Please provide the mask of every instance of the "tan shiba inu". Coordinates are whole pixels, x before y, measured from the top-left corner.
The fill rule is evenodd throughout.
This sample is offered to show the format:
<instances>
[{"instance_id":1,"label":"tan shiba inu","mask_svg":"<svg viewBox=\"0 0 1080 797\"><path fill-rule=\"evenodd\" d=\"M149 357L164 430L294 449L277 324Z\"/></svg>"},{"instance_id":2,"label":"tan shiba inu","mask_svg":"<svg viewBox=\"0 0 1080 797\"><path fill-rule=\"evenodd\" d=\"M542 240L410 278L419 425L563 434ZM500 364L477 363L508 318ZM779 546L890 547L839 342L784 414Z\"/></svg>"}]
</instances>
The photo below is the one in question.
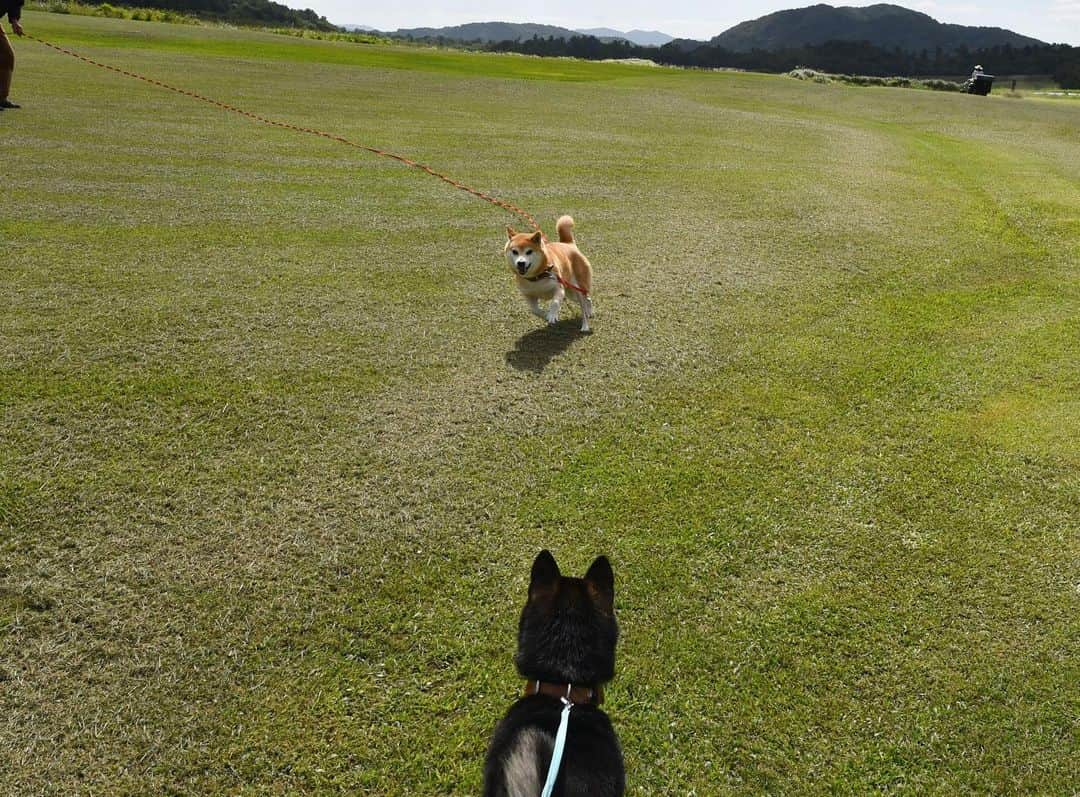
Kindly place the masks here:
<instances>
[{"instance_id":1,"label":"tan shiba inu","mask_svg":"<svg viewBox=\"0 0 1080 797\"><path fill-rule=\"evenodd\" d=\"M519 290L528 304L532 313L552 324L557 322L561 305L568 291L577 299L582 313L581 332L590 331L589 320L593 314L590 296L592 274L590 262L577 248L573 234L574 220L565 214L557 222L558 243L545 241L541 232L519 233L507 226L508 239L504 251ZM540 308L539 300L549 301L546 310Z\"/></svg>"}]
</instances>

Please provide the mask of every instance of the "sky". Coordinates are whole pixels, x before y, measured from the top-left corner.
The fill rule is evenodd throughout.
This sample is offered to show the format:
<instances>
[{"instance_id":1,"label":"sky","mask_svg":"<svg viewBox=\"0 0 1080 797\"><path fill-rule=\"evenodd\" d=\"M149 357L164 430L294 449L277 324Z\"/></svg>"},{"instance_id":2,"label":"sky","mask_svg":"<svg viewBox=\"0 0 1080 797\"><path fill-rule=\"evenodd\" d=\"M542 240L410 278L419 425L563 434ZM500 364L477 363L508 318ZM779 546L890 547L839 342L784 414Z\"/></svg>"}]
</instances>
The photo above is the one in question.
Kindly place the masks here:
<instances>
[{"instance_id":1,"label":"sky","mask_svg":"<svg viewBox=\"0 0 1080 797\"><path fill-rule=\"evenodd\" d=\"M440 27L471 22L497 21L545 23L572 29L606 27L627 31L633 29L659 30L675 37L708 39L734 25L779 10L812 5L816 0L743 0L739 2L717 2L713 0L595 0L547 0L537 3L507 2L503 0L469 0L455 3L444 0L393 0L384 3L371 0L283 0L294 8L312 8L335 24L358 24L384 30L413 27ZM923 12L944 23L1001 27L1046 41L1080 46L1080 0L891 0L895 4ZM829 0L831 5L865 6L875 4L858 0Z\"/></svg>"}]
</instances>

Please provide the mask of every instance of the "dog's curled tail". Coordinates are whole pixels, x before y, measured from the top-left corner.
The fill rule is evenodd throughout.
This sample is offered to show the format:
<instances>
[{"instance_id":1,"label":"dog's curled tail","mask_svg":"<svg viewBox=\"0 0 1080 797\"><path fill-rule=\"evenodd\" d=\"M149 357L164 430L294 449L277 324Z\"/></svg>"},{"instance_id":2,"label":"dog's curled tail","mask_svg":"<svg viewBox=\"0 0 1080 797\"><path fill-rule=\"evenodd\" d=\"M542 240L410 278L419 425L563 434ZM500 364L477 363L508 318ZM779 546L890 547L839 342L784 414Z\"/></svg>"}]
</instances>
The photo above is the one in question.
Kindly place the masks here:
<instances>
[{"instance_id":1,"label":"dog's curled tail","mask_svg":"<svg viewBox=\"0 0 1080 797\"><path fill-rule=\"evenodd\" d=\"M563 215L557 220L556 229L558 234L558 238L561 243L576 243L573 235L574 221L572 217L568 215Z\"/></svg>"}]
</instances>

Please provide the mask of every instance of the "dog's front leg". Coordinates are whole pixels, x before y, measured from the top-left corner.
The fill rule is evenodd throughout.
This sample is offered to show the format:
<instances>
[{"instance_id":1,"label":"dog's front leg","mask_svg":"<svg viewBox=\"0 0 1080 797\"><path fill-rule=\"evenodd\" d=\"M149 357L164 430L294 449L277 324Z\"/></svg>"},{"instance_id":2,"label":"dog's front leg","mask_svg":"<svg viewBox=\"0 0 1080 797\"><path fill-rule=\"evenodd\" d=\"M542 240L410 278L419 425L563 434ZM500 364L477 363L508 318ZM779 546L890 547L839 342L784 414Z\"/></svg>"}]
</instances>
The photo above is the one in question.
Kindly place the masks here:
<instances>
[{"instance_id":1,"label":"dog's front leg","mask_svg":"<svg viewBox=\"0 0 1080 797\"><path fill-rule=\"evenodd\" d=\"M526 301L529 306L531 313L540 318L546 318L544 311L540 307L538 299L531 297L526 297Z\"/></svg>"},{"instance_id":2,"label":"dog's front leg","mask_svg":"<svg viewBox=\"0 0 1080 797\"><path fill-rule=\"evenodd\" d=\"M565 296L565 292L561 285L560 285L553 296L548 305L546 316L546 320L549 325L554 325L558 320L562 300Z\"/></svg>"}]
</instances>

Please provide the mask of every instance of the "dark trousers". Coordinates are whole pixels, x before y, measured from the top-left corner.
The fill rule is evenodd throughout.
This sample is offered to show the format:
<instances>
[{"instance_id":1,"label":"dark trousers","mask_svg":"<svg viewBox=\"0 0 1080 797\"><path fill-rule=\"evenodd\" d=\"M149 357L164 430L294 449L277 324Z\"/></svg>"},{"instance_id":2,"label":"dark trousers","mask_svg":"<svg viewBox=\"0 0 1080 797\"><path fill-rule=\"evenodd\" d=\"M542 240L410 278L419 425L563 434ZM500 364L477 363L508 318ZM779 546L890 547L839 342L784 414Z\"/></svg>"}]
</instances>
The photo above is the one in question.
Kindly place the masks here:
<instances>
[{"instance_id":1,"label":"dark trousers","mask_svg":"<svg viewBox=\"0 0 1080 797\"><path fill-rule=\"evenodd\" d=\"M7 37L2 28L0 28L0 100L8 99L15 63L15 56L14 51Z\"/></svg>"}]
</instances>

